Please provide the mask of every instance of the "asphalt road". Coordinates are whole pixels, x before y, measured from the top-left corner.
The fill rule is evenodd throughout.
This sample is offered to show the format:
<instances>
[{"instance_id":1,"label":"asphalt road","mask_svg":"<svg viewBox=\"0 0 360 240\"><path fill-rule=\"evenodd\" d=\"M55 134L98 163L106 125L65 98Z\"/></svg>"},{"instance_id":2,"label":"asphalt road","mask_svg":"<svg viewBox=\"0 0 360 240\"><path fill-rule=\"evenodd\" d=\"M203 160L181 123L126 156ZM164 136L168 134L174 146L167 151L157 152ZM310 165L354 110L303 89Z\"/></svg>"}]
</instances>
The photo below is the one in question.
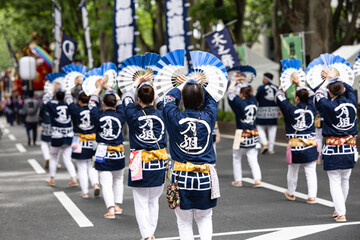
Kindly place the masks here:
<instances>
[{"instance_id":1,"label":"asphalt road","mask_svg":"<svg viewBox=\"0 0 360 240\"><path fill-rule=\"evenodd\" d=\"M354 168L350 181L350 191L347 203L347 223L334 223L331 217L333 211L327 176L319 164L317 168L318 178L318 198L323 202L313 205L306 204L301 194L306 194L307 190L304 171L300 168L297 192L301 193L294 203L285 199L282 192L286 186L286 178L287 166L285 159L285 147L279 145L275 146L276 155L258 155L263 177L264 187L260 188L253 188L251 182L251 173L245 157L243 157L244 185L241 189L230 186L233 179L232 168L232 139L224 137L217 147L218 155L217 165L221 190L221 197L218 201L218 205L213 211L213 217L214 239L360 239L360 188L357 184L360 182L359 167ZM106 208L102 198L94 198L90 190L91 198L83 200L80 196L81 192L79 187L71 188L67 186L69 178L64 167L58 170L55 187L46 186L44 180L48 177L48 173L37 173L29 163L28 159L34 159L42 166L43 158L39 146L28 146L24 128L20 126L9 127L0 117L0 125L4 134L0 142L0 240L33 239L141 239L136 221L131 190L125 183L124 202L123 207L124 213L113 220L103 218ZM160 209L158 226L156 232L156 239L177 239L178 233L175 214L166 204L165 190L160 200ZM56 196L63 196L68 197L70 201L65 206L73 205L80 210L80 214L83 218L79 225L69 213ZM78 218L77 212L73 209L69 211ZM81 228L81 224L93 225ZM197 232L195 222L193 231ZM126 154L130 150L126 145Z\"/></svg>"}]
</instances>

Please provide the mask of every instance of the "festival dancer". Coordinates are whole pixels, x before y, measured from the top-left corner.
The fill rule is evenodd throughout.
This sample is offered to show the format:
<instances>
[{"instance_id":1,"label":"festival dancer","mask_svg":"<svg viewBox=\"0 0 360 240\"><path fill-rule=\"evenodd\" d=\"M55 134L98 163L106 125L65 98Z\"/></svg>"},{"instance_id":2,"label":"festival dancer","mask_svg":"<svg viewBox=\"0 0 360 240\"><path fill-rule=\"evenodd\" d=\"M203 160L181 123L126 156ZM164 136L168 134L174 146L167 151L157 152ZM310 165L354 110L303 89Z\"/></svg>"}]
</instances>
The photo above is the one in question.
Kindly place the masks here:
<instances>
[{"instance_id":1,"label":"festival dancer","mask_svg":"<svg viewBox=\"0 0 360 240\"><path fill-rule=\"evenodd\" d=\"M275 153L274 149L274 145L276 137L277 125L278 112L278 108L275 102L275 94L278 88L272 83L273 79L273 75L270 73L265 73L263 77L263 85L259 86L257 90L256 99L258 103L258 108L256 122L257 129L259 134L260 142L263 146L261 153L264 154L268 151L269 154L273 154ZM265 131L267 127L268 133L268 139L267 139Z\"/></svg>"},{"instance_id":2,"label":"festival dancer","mask_svg":"<svg viewBox=\"0 0 360 240\"><path fill-rule=\"evenodd\" d=\"M90 111L88 107L90 96L86 96L85 92L79 91L77 105L73 101L72 93L68 91L65 97L65 101L68 106L71 116L73 123L75 138L79 141L73 141L72 148L73 148L72 157L74 159L76 159L78 171L78 176L80 185L82 192L81 197L85 198L89 198L88 191L89 193L88 185L89 179L94 189L94 197L99 196L100 192L98 176L98 173L92 165L92 157L95 152L94 150L96 145L95 138L95 128L94 123L90 115Z\"/></svg>"},{"instance_id":3,"label":"festival dancer","mask_svg":"<svg viewBox=\"0 0 360 240\"><path fill-rule=\"evenodd\" d=\"M29 98L25 100L23 108L23 115L25 115L26 116L25 121L26 130L28 139L28 145L32 144L31 143L30 131L32 130L33 141L33 145L36 145L38 120L39 110L39 105L40 105L38 100L34 98L34 94L33 90L28 92Z\"/></svg>"},{"instance_id":4,"label":"festival dancer","mask_svg":"<svg viewBox=\"0 0 360 240\"><path fill-rule=\"evenodd\" d=\"M145 240L155 239L154 234L157 226L159 207L159 198L163 191L167 160L166 147L167 142L165 125L163 121L163 103L158 100L155 96L153 87L147 81L152 81L152 74L147 74L138 77L133 84L133 88L125 93L122 98L127 123L129 127L129 134L131 154L130 155L131 160L128 181L128 185L132 188L136 217L142 237ZM137 88L137 99L140 106L135 106L135 92ZM153 106L157 106L157 109Z\"/></svg>"},{"instance_id":5,"label":"festival dancer","mask_svg":"<svg viewBox=\"0 0 360 240\"><path fill-rule=\"evenodd\" d=\"M212 223L212 209L217 205L217 199L211 197L212 191L211 187L214 186L209 182L217 177L214 167L216 163L216 158L212 142L212 131L215 125L218 104L196 80L183 76L178 77L178 82L183 83L179 86L169 91L165 97L164 102L164 120L170 137L170 149L171 155L175 162L172 177L172 181L178 181L180 192L180 206L175 209L180 237L180 239L194 239L193 235L192 222L194 217L198 227L201 239L211 239L213 230ZM178 106L182 98L185 109L182 113Z\"/></svg>"},{"instance_id":6,"label":"festival dancer","mask_svg":"<svg viewBox=\"0 0 360 240\"><path fill-rule=\"evenodd\" d=\"M315 137L315 130L314 121L317 111L313 102L313 97L314 93L300 84L297 76L293 75L291 78L292 82L297 86L295 98L296 106L293 106L286 98L282 89L278 90L276 94L276 101L284 117L286 133L286 136L289 141L289 147L291 147L291 152L289 157L293 160L288 162L287 182L288 188L284 193L285 197L292 202L296 199L295 194L297 183L300 164L303 165L307 182L308 192L308 196L306 203L312 204L316 202L317 186L316 162L318 155L317 145Z\"/></svg>"},{"instance_id":7,"label":"festival dancer","mask_svg":"<svg viewBox=\"0 0 360 240\"><path fill-rule=\"evenodd\" d=\"M43 97L42 101L40 105L39 117L41 122L41 151L42 151L45 162L44 163L44 168L48 169L49 168L50 154L50 149L49 145L51 142L51 122L49 113L46 110L46 100L49 101L52 97L51 93L46 93Z\"/></svg>"},{"instance_id":8,"label":"festival dancer","mask_svg":"<svg viewBox=\"0 0 360 240\"><path fill-rule=\"evenodd\" d=\"M316 92L315 99L315 103L320 115L324 119L322 133L325 138L325 144L322 153L322 157L324 169L327 173L329 179L330 191L335 207L335 211L333 215L335 222L346 222L346 208L345 204L349 190L349 181L352 169L358 158L358 154L356 146L356 137L358 133L356 110L356 96L352 87L341 80L336 70L332 69L327 73L327 79L323 86ZM330 99L326 96L330 94Z\"/></svg>"},{"instance_id":9,"label":"festival dancer","mask_svg":"<svg viewBox=\"0 0 360 240\"><path fill-rule=\"evenodd\" d=\"M256 146L259 142L255 119L257 110L257 103L252 91L251 85L247 83L241 84L244 80L242 75L239 77L234 79L231 83L228 90L228 98L229 104L236 116L236 121L237 133L234 138L240 138L239 144L236 140L234 140L233 153L233 166L234 180L231 184L236 187L242 187L242 166L241 164L242 154L244 150L246 151L247 159L251 169L254 181L253 187L261 187L261 172L258 160L258 150ZM237 89L240 89L240 94L238 94Z\"/></svg>"},{"instance_id":10,"label":"festival dancer","mask_svg":"<svg viewBox=\"0 0 360 240\"><path fill-rule=\"evenodd\" d=\"M125 163L125 157L123 143L122 127L125 122L123 107L119 96L107 84L104 77L97 88L97 89L90 99L89 106L91 118L93 119L96 130L96 134L97 150L95 156L95 169L99 171L100 182L102 189L102 194L108 211L103 217L110 219L115 219L115 214L122 214L123 209L119 206L123 201L123 194L124 188L123 183L123 179ZM106 90L102 103L104 112L101 112L96 105L99 103L99 95L102 89Z\"/></svg>"},{"instance_id":11,"label":"festival dancer","mask_svg":"<svg viewBox=\"0 0 360 240\"><path fill-rule=\"evenodd\" d=\"M63 150L63 160L71 179L67 186L78 186L75 168L71 160L71 146L72 138L74 134L68 107L64 102L65 92L62 88L58 88L55 93L55 99L50 101L46 103L46 110L49 114L51 122L51 136L50 159L49 166L50 178L45 182L51 185L55 185L55 180L56 170L59 158L60 150Z\"/></svg>"}]
</instances>

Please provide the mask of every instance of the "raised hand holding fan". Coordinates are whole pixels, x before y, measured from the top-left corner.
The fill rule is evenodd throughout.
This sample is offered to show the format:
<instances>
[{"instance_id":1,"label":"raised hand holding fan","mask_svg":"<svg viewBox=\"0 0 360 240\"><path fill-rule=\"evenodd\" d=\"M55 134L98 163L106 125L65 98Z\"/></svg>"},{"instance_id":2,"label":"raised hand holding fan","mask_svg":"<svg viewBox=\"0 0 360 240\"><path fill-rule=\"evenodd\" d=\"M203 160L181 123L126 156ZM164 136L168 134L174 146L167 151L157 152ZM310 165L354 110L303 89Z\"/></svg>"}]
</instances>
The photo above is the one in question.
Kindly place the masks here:
<instances>
[{"instance_id":1,"label":"raised hand holding fan","mask_svg":"<svg viewBox=\"0 0 360 240\"><path fill-rule=\"evenodd\" d=\"M193 67L194 70L193 77L198 79L200 84L204 87L209 94L217 101L218 101L222 98L226 91L228 79L227 76L227 72L225 67L221 61L213 55L209 53L200 51L191 51L190 54Z\"/></svg>"},{"instance_id":2,"label":"raised hand holding fan","mask_svg":"<svg viewBox=\"0 0 360 240\"><path fill-rule=\"evenodd\" d=\"M82 88L87 96L94 94L94 93L100 84L103 77L103 75L102 68L95 68L86 73L82 84Z\"/></svg>"},{"instance_id":3,"label":"raised hand holding fan","mask_svg":"<svg viewBox=\"0 0 360 240\"><path fill-rule=\"evenodd\" d=\"M137 76L143 75L145 73L145 69L143 67L143 60L144 56L138 55L137 56L133 56L125 60L121 65L118 72L117 81L119 89L123 92L127 91L131 87L134 80Z\"/></svg>"},{"instance_id":4,"label":"raised hand holding fan","mask_svg":"<svg viewBox=\"0 0 360 240\"><path fill-rule=\"evenodd\" d=\"M280 82L283 90L286 91L291 85L293 83L292 78L297 77L301 85L305 86L306 82L306 76L301 66L301 60L295 59L285 59L280 61L283 66L280 78Z\"/></svg>"},{"instance_id":5,"label":"raised hand holding fan","mask_svg":"<svg viewBox=\"0 0 360 240\"><path fill-rule=\"evenodd\" d=\"M109 87L113 89L116 86L117 82L117 68L115 64L111 62L107 62L107 63L102 64L101 68L102 68L103 75L105 79L105 81Z\"/></svg>"},{"instance_id":6,"label":"raised hand holding fan","mask_svg":"<svg viewBox=\"0 0 360 240\"><path fill-rule=\"evenodd\" d=\"M326 53L327 54L322 54L317 58L312 61L308 66L306 72L307 82L309 86L313 89L321 85L325 81L327 73L330 69L334 69L338 72L338 76L347 84L352 85L354 81L354 72L351 67L349 63L343 58L335 55Z\"/></svg>"},{"instance_id":7,"label":"raised hand holding fan","mask_svg":"<svg viewBox=\"0 0 360 240\"><path fill-rule=\"evenodd\" d=\"M175 87L179 85L177 82L177 77L184 75L185 53L185 49L178 49L168 53L160 59L157 63L155 67L153 85L154 83L154 89L157 96L161 99L165 96L168 91Z\"/></svg>"},{"instance_id":8,"label":"raised hand holding fan","mask_svg":"<svg viewBox=\"0 0 360 240\"><path fill-rule=\"evenodd\" d=\"M65 82L65 75L62 73L50 73L46 75L45 79L47 80L48 84L45 83L44 87L44 91L50 92L48 93L53 93L55 87L58 88L63 88L65 85L64 80ZM46 86L46 91L45 89L45 84ZM58 86L55 86L56 85Z\"/></svg>"},{"instance_id":9,"label":"raised hand holding fan","mask_svg":"<svg viewBox=\"0 0 360 240\"><path fill-rule=\"evenodd\" d=\"M64 88L67 90L74 88L77 83L82 83L82 81L87 70L87 67L82 65L72 64L68 64L62 68L62 71L66 73L64 84Z\"/></svg>"}]
</instances>

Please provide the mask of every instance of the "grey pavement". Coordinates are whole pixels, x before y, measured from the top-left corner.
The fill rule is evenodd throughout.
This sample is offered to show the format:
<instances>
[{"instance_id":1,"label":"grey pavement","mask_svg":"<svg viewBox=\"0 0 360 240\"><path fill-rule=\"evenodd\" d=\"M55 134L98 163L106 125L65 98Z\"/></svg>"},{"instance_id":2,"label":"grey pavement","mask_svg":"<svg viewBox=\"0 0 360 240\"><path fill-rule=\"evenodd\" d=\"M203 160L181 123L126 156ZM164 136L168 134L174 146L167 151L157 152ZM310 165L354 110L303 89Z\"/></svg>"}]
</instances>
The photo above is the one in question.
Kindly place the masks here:
<instances>
[{"instance_id":1,"label":"grey pavement","mask_svg":"<svg viewBox=\"0 0 360 240\"><path fill-rule=\"evenodd\" d=\"M90 199L84 199L80 197L81 192L79 187L67 187L69 177L64 167L58 170L55 187L47 186L44 181L49 174L37 174L29 163L27 159L35 159L39 164L43 165L43 158L39 146L27 146L25 130L22 126L8 126L0 117L0 126L3 130L8 129L10 133L5 133L0 141L0 240L16 239L142 239L135 218L134 208L131 190L127 185L127 171L125 178L125 187L123 207L124 211L123 215L119 215L113 220L103 218L106 208L102 198L95 198L91 195ZM218 205L213 211L213 217L214 239L360 239L360 173L358 165L353 171L350 181L350 191L347 203L347 223L334 223L331 217L334 208L320 204L308 205L305 200L299 198L294 202L287 201L282 193L268 188L253 188L251 183L244 182L243 188L237 188L230 186L233 179L232 166L232 139L223 137L217 148L218 155L217 164L221 190L221 197L218 201ZM286 189L286 181L287 165L285 159L286 148L282 146L276 146L274 155L258 155L264 182ZM160 209L158 226L155 235L157 239L178 239L178 233L175 214L167 205L164 191L160 199ZM92 227L80 227L55 196L53 192L63 192L67 195L93 225ZM318 165L317 169L318 177L318 197L325 200L331 201L327 175L322 169L322 165ZM300 168L297 192L307 194L307 189L303 168ZM251 178L251 173L245 156L243 156L243 174L245 178ZM18 143L25 147L26 152L21 153L16 145ZM11 141L8 134L13 134L16 139ZM128 162L129 149L126 145L127 161ZM195 222L193 231L197 233Z\"/></svg>"}]
</instances>

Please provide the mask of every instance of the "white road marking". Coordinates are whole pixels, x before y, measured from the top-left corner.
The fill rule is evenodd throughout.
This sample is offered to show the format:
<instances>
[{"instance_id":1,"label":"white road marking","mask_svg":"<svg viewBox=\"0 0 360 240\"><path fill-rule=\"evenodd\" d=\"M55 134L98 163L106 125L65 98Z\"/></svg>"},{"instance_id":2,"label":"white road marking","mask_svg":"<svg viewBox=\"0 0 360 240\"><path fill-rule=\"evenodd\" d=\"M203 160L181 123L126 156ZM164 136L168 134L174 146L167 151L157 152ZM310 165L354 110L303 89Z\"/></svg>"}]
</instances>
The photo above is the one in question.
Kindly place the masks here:
<instances>
[{"instance_id":1,"label":"white road marking","mask_svg":"<svg viewBox=\"0 0 360 240\"><path fill-rule=\"evenodd\" d=\"M19 151L20 152L22 153L27 152L27 151L21 143L16 143L15 145L16 147Z\"/></svg>"},{"instance_id":2,"label":"white road marking","mask_svg":"<svg viewBox=\"0 0 360 240\"><path fill-rule=\"evenodd\" d=\"M257 229L251 230L235 231L219 233L213 233L212 237L217 237L226 236L246 234L259 233L274 232L252 238L249 239L254 240L261 240L284 239L293 239L309 235L328 230L339 227L351 225L360 225L360 221L356 222L336 223L327 224L309 225L301 226L285 227L279 228ZM155 238L161 240L177 240L181 237L168 237L166 238ZM194 238L200 238L200 235L195 235Z\"/></svg>"},{"instance_id":3,"label":"white road marking","mask_svg":"<svg viewBox=\"0 0 360 240\"><path fill-rule=\"evenodd\" d=\"M5 128L4 130L3 128L3 133L6 134L10 133L9 132L9 129Z\"/></svg>"},{"instance_id":4,"label":"white road marking","mask_svg":"<svg viewBox=\"0 0 360 240\"><path fill-rule=\"evenodd\" d=\"M230 139L234 139L234 135L222 134L221 135L222 138ZM274 145L285 147L289 146L288 145L288 143L276 142L275 141Z\"/></svg>"},{"instance_id":5,"label":"white road marking","mask_svg":"<svg viewBox=\"0 0 360 240\"><path fill-rule=\"evenodd\" d=\"M93 224L82 212L73 202L63 191L59 192L54 192L54 194L60 202L64 207L77 223L79 226L80 227L91 227L95 226Z\"/></svg>"},{"instance_id":6,"label":"white road marking","mask_svg":"<svg viewBox=\"0 0 360 240\"><path fill-rule=\"evenodd\" d=\"M0 153L0 158L3 157L18 156L23 156L23 153L19 152L8 152L4 153ZM42 155L42 152L40 151L32 151L27 153L30 155Z\"/></svg>"},{"instance_id":7,"label":"white road marking","mask_svg":"<svg viewBox=\"0 0 360 240\"><path fill-rule=\"evenodd\" d=\"M11 141L15 141L16 139L16 138L13 134L9 134L8 136Z\"/></svg>"},{"instance_id":8,"label":"white road marking","mask_svg":"<svg viewBox=\"0 0 360 240\"><path fill-rule=\"evenodd\" d=\"M262 187L265 188L282 193L287 189L271 184L264 182L262 182ZM334 207L333 203L330 201L323 199L319 198L315 198L317 199L317 203L329 207ZM304 199L305 200L308 198L306 194L295 192L295 196L298 198ZM247 178L243 178L243 181L246 182L253 184L254 183L253 179Z\"/></svg>"},{"instance_id":9,"label":"white road marking","mask_svg":"<svg viewBox=\"0 0 360 240\"><path fill-rule=\"evenodd\" d=\"M35 159L28 159L29 164L31 165L37 174L43 174L47 172L41 167L41 166Z\"/></svg>"}]
</instances>

